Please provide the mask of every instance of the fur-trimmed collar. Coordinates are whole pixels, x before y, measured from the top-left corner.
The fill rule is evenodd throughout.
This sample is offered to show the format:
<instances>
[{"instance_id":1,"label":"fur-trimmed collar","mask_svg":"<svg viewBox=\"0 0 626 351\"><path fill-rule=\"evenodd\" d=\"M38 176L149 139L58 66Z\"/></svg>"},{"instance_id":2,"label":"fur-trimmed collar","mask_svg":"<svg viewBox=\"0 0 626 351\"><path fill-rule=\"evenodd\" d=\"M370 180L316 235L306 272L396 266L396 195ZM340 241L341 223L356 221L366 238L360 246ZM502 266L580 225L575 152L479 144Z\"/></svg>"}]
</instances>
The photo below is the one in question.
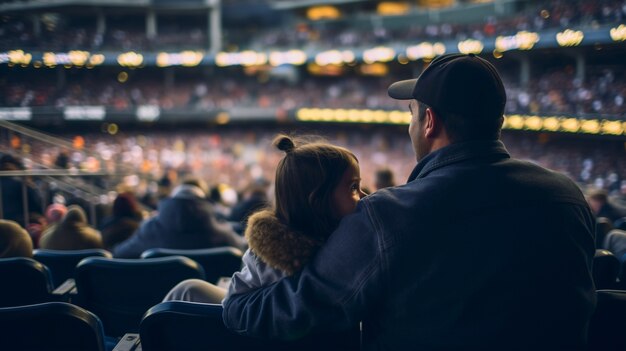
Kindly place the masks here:
<instances>
[{"instance_id":1,"label":"fur-trimmed collar","mask_svg":"<svg viewBox=\"0 0 626 351\"><path fill-rule=\"evenodd\" d=\"M295 232L279 221L274 212L269 210L263 210L249 217L245 235L248 241L251 251L257 255L260 259L273 268L280 270L289 275L296 273L309 261L321 246L324 240L312 238L301 233Z\"/></svg>"}]
</instances>

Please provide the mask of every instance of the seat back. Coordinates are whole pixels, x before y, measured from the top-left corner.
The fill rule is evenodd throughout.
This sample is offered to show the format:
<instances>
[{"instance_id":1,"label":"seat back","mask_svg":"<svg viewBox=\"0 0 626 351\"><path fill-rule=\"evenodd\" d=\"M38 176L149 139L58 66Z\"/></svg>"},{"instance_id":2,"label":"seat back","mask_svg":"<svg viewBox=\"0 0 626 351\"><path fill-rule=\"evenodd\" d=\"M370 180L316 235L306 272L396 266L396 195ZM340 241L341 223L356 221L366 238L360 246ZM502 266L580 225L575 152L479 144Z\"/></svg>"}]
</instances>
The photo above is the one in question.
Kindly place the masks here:
<instances>
[{"instance_id":1,"label":"seat back","mask_svg":"<svg viewBox=\"0 0 626 351\"><path fill-rule=\"evenodd\" d=\"M610 251L604 250L596 250L593 261L593 266L592 273L595 286L597 290L604 289L613 289L616 285L616 280L618 276L620 268L620 262Z\"/></svg>"},{"instance_id":2,"label":"seat back","mask_svg":"<svg viewBox=\"0 0 626 351\"><path fill-rule=\"evenodd\" d=\"M61 302L49 302L40 304L14 307L0 308L0 350L19 350L56 351L60 350L73 351L105 351L105 345L103 329L100 320L93 314L77 306Z\"/></svg>"},{"instance_id":3,"label":"seat back","mask_svg":"<svg viewBox=\"0 0 626 351\"><path fill-rule=\"evenodd\" d=\"M38 249L33 252L33 258L46 266L50 269L52 275L54 287L56 288L69 278L74 278L75 269L78 263L83 259L89 257L101 257L112 258L111 253L105 250L99 249L73 250L54 250Z\"/></svg>"},{"instance_id":4,"label":"seat back","mask_svg":"<svg viewBox=\"0 0 626 351\"><path fill-rule=\"evenodd\" d=\"M53 287L51 274L46 266L30 258L19 257L17 258L6 258L0 259L0 279L2 282L2 287L0 290L0 307L4 307L26 305L48 302L51 300L51 294Z\"/></svg>"},{"instance_id":5,"label":"seat back","mask_svg":"<svg viewBox=\"0 0 626 351\"><path fill-rule=\"evenodd\" d=\"M590 322L588 338L590 351L609 351L626 350L626 291L620 290L599 290L597 293L597 303L596 310Z\"/></svg>"},{"instance_id":6,"label":"seat back","mask_svg":"<svg viewBox=\"0 0 626 351\"><path fill-rule=\"evenodd\" d=\"M198 249L188 250L176 249L156 248L148 250L142 253L141 258L147 258L166 257L176 255L184 256L192 259L200 264L204 269L207 282L216 283L220 277L230 277L232 274L241 269L243 253L239 249L231 247L217 247L219 248Z\"/></svg>"},{"instance_id":7,"label":"seat back","mask_svg":"<svg viewBox=\"0 0 626 351\"><path fill-rule=\"evenodd\" d=\"M269 350L273 351L284 350L322 350L326 351L337 350L358 350L360 345L360 330L355 327L352 331L341 333L312 335L301 340L290 342L281 342L256 339L235 334L226 328L222 319L222 306L218 304L207 304L178 301L171 301L161 303L153 307L147 312L142 320L140 328L140 337L143 351L165 351L184 350L189 351L212 350Z\"/></svg>"},{"instance_id":8,"label":"seat back","mask_svg":"<svg viewBox=\"0 0 626 351\"><path fill-rule=\"evenodd\" d=\"M125 333L138 331L140 322L143 315L149 308L161 302L170 289L180 282L186 279L204 279L204 273L202 267L192 260L181 256L140 260L134 259L109 259L97 257L92 257L84 259L77 265L75 278L80 302L87 309L94 313L102 320L107 336L121 336Z\"/></svg>"}]
</instances>

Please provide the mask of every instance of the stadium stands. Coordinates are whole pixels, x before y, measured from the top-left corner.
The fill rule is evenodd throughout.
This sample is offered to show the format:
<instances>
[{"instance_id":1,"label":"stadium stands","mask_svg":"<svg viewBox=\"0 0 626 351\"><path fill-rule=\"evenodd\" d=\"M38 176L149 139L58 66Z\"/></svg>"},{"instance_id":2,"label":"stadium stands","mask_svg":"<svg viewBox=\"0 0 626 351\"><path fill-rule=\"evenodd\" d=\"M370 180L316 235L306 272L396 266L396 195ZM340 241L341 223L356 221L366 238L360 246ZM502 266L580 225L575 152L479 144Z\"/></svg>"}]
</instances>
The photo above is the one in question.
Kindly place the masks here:
<instances>
[{"instance_id":1,"label":"stadium stands","mask_svg":"<svg viewBox=\"0 0 626 351\"><path fill-rule=\"evenodd\" d=\"M198 7L153 6L102 6L77 2L58 6L37 1L0 1L0 120L10 120L63 137L50 141L0 125L0 153L21 157L27 171L65 171L76 176L31 176L46 206L53 201L82 204L94 226L105 217L113 195L129 190L154 209L167 190L189 174L201 177L214 188L214 209L225 218L245 187L256 178L273 180L279 154L269 143L277 133L318 134L333 143L350 148L360 160L362 186L373 190L374 174L383 167L392 170L401 185L416 163L406 132L407 105L387 97L389 83L418 75L443 45L445 53L463 51L462 44L475 45L470 49L494 63L504 77L508 98L503 138L511 155L566 174L586 189L605 189L615 203L626 206L626 27L626 0L449 1L442 10L422 6L429 1L410 1L400 14L382 15L377 1L334 1L341 17L316 20L307 17L309 7L298 1L223 1L223 46L215 51L207 0ZM204 278L212 283L240 267L241 251L229 248L188 251L155 249L144 253L146 260L115 260L105 251L83 253L34 251L34 259L0 259L0 306L22 306L0 309L0 349L104 350L103 334L118 337L129 332L140 332L146 351L253 345L278 350L282 345L243 339L226 331L221 320L221 306L161 301L169 289L184 278ZM598 309L590 326L590 350L625 349L624 291L598 291ZM592 273L597 289L626 289L626 262L607 250L597 250ZM51 290L72 276L80 258L94 256L80 262L76 279L79 296L72 296L72 302L92 312L71 305L45 302L62 299ZM367 50L392 49L391 57L366 59ZM186 274L176 275L159 264L172 261ZM287 64L273 62L272 53L284 61L289 53L300 59ZM31 328L42 329L38 338L23 334ZM30 225L46 228L34 212ZM342 340L353 347L359 331ZM181 254L197 261L181 258L151 258ZM215 263L215 251L229 257ZM300 118L312 108L316 118ZM601 248L603 234L598 236L597 248ZM16 345L18 339L34 343Z\"/></svg>"}]
</instances>

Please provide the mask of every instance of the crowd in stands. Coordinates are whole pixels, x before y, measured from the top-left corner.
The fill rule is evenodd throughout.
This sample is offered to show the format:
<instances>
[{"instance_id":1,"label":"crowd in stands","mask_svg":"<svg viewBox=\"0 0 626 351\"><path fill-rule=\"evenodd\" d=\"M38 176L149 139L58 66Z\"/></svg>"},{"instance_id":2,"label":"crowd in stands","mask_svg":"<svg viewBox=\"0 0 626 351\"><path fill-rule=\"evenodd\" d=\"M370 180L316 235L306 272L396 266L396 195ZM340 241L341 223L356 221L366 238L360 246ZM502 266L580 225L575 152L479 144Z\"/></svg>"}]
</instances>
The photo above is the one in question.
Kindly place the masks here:
<instances>
[{"instance_id":1,"label":"crowd in stands","mask_svg":"<svg viewBox=\"0 0 626 351\"><path fill-rule=\"evenodd\" d=\"M154 228L168 228L168 232L192 233L194 228L203 228L202 232L215 233L214 237L202 245L215 246L220 243L243 248L245 244L232 233L241 232L247 218L253 211L271 203L274 170L281 156L271 145L271 138L280 131L275 126L260 129L236 128L214 131L190 131L120 134L112 136L101 134L84 135L87 147L82 151L66 151L61 148L41 147L32 142L32 154L23 154L24 163L9 155L2 156L3 170L20 169L37 164L55 168L59 165L71 169L103 168L110 172L131 172L118 183L108 183L109 189L118 194L98 221L98 230L89 226L87 216L79 202L67 195L66 204L56 203L46 206L40 202L41 196L30 196L30 222L26 226L35 248L68 249L104 248L116 252L119 257L138 257L147 247L144 243L171 242L167 235L156 235ZM626 165L622 161L626 152L621 143L594 139L554 137L543 135L504 132L503 138L512 156L530 161L565 174L580 184L585 191L592 189L590 200L596 212L614 222L623 217L622 209L626 204ZM395 127L382 127L378 130L366 129L343 129L320 133L331 143L349 148L359 158L363 189L367 192L405 182L415 163L410 141L397 135L405 131ZM10 181L21 183L20 179L3 177L3 200L4 204L21 203L21 192L11 194L8 190L21 187L4 183ZM12 206L4 206L4 218L23 224L22 206L14 206L16 213L7 211ZM212 201L212 209L199 204L197 199L208 199ZM176 208L186 207L186 220L181 220ZM157 207L160 213L149 221L143 221ZM231 221L232 229L224 229L219 220ZM37 181L29 180L29 191L36 190ZM192 176L202 180L184 181ZM54 162L60 158L67 159L64 163ZM156 237L138 239L142 235ZM145 233L131 238L133 233Z\"/></svg>"},{"instance_id":2,"label":"crowd in stands","mask_svg":"<svg viewBox=\"0 0 626 351\"><path fill-rule=\"evenodd\" d=\"M225 48L242 49L264 49L268 47L293 48L311 47L318 49L383 44L393 42L414 42L418 40L479 39L501 35L510 35L522 30L533 31L555 28L592 27L608 23L618 23L626 17L626 0L608 0L596 1L584 0L570 1L560 0L556 1L540 1L529 5L515 16L502 18L491 17L482 23L465 25L442 23L418 24L405 28L386 28L380 25L355 27L343 21L318 23L298 20L284 21L289 23L273 27L243 26L239 25L224 29ZM51 30L44 29L38 38L34 33L31 21L20 18L5 18L0 25L0 49L33 48L59 51L76 49L91 50L129 50L190 49L207 48L209 44L205 24L200 24L193 16L185 23L180 22L175 25L165 23L160 26L156 38L148 38L145 33L144 18L133 18L127 21L112 20L106 32L100 34L96 31L94 18L89 24L81 23L64 26L63 20Z\"/></svg>"},{"instance_id":3,"label":"crowd in stands","mask_svg":"<svg viewBox=\"0 0 626 351\"><path fill-rule=\"evenodd\" d=\"M159 198L171 191L171 184L176 184L189 175L197 176L212 186L219 186L224 201L230 206L236 205L238 193L254 202L254 196L262 185L273 180L273 172L280 156L270 145L271 137L289 127L268 126L257 128L234 125L212 130L140 131L121 132L115 135L103 134L84 134L85 148L81 151L67 151L60 147L38 146L36 142L22 141L31 150L30 154L23 154L28 164L54 168L56 159L61 155L67 158L65 168L91 171L104 170L111 173L125 173L129 175L122 179L120 184L104 183L106 188L131 189L146 203L154 207L154 198ZM530 160L546 167L566 174L584 187L592 187L604 189L614 195L626 192L626 165L623 161L626 151L620 141L579 137L504 131L503 137L512 155L518 158ZM382 169L390 169L395 176L395 182L400 183L408 177L415 163L411 144L400 136L406 132L405 127L381 126L366 128L336 125L332 129L321 126L301 126L298 133L319 133L332 143L350 148L361 161L362 181L364 189L376 189L375 173Z\"/></svg>"},{"instance_id":4,"label":"crowd in stands","mask_svg":"<svg viewBox=\"0 0 626 351\"><path fill-rule=\"evenodd\" d=\"M237 107L269 107L285 110L308 108L406 109L406 105L387 97L386 90L391 81L401 79L391 75L379 78L351 75L332 77L303 76L299 82L290 82L283 79L273 78L262 80L258 77L253 77L237 74L229 76L220 74L206 79L197 77L180 79L172 86L167 86L156 77L134 78L123 84L113 79L113 73L106 79L99 79L99 84L92 84L95 78L87 73L78 78L71 78L65 87L59 89L43 82L36 77L0 85L0 105L8 107L47 106L59 107L81 105L102 105L118 110L130 109L142 105L156 105L165 110L180 109L209 111ZM622 117L626 115L626 81L623 70L609 66L589 67L585 80L577 78L571 65L531 75L532 79L525 87L518 83L519 79L509 76L505 82L508 98L506 113L583 115L588 114ZM294 94L294 88L307 94Z\"/></svg>"},{"instance_id":5,"label":"crowd in stands","mask_svg":"<svg viewBox=\"0 0 626 351\"><path fill-rule=\"evenodd\" d=\"M233 45L261 50L267 47L291 48L296 47L329 48L344 48L395 43L414 43L420 41L482 39L503 35L512 35L519 31L538 31L563 28L587 28L609 23L618 23L626 17L626 1L620 0L589 1L585 0L570 1L561 0L557 1L538 1L512 17L498 18L490 17L485 22L470 24L432 23L426 25L422 23L400 28L386 28L380 25L355 27L347 21L334 23L326 22L321 26L300 24L292 28L270 28L250 36L254 28L249 31L233 31Z\"/></svg>"}]
</instances>

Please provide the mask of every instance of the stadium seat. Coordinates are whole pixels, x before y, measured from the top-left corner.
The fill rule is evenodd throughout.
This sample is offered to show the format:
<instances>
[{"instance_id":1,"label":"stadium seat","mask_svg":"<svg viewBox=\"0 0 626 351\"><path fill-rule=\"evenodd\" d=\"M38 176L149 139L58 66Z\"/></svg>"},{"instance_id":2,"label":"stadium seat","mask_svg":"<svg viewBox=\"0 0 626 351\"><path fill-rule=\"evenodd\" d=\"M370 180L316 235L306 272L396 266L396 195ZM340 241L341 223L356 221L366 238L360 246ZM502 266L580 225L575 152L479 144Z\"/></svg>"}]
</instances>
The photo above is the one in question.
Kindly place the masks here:
<instances>
[{"instance_id":1,"label":"stadium seat","mask_svg":"<svg viewBox=\"0 0 626 351\"><path fill-rule=\"evenodd\" d=\"M589 330L589 351L621 351L626 350L626 291L618 290L599 290L597 293L597 305L596 310L591 320Z\"/></svg>"},{"instance_id":2,"label":"stadium seat","mask_svg":"<svg viewBox=\"0 0 626 351\"><path fill-rule=\"evenodd\" d=\"M220 277L230 277L235 272L241 269L243 253L239 249L231 247L220 247L216 248L200 249L186 250L158 248L148 250L142 253L141 258L153 258L177 255L184 256L192 259L199 263L204 269L207 282L216 283Z\"/></svg>"},{"instance_id":3,"label":"stadium seat","mask_svg":"<svg viewBox=\"0 0 626 351\"><path fill-rule=\"evenodd\" d=\"M611 289L615 288L616 282L620 268L620 262L609 250L596 250L593 261L593 265L592 274L596 289Z\"/></svg>"},{"instance_id":4,"label":"stadium seat","mask_svg":"<svg viewBox=\"0 0 626 351\"><path fill-rule=\"evenodd\" d=\"M74 274L76 266L82 259L89 257L103 257L110 258L112 257L111 253L105 250L99 249L73 250L51 250L39 249L33 251L33 258L46 266L50 269L52 275L54 287L56 288L69 278L74 278Z\"/></svg>"},{"instance_id":5,"label":"stadium seat","mask_svg":"<svg viewBox=\"0 0 626 351\"><path fill-rule=\"evenodd\" d=\"M165 351L184 350L189 351L212 350L269 350L273 351L284 350L321 350L325 351L338 350L358 350L360 346L360 332L357 327L347 333L324 334L316 335L292 342L280 342L255 339L238 335L230 331L224 326L222 318L222 306L218 304L206 304L178 301L171 301L161 303L153 307L145 314L140 327L140 335L143 351Z\"/></svg>"},{"instance_id":6,"label":"stadium seat","mask_svg":"<svg viewBox=\"0 0 626 351\"><path fill-rule=\"evenodd\" d=\"M27 305L51 301L53 288L52 279L50 272L46 266L32 259L20 257L21 258L10 258L0 259L0 279L2 282L2 288L0 288L0 307Z\"/></svg>"},{"instance_id":7,"label":"stadium seat","mask_svg":"<svg viewBox=\"0 0 626 351\"><path fill-rule=\"evenodd\" d=\"M595 245L597 249L607 249L604 246L604 240L609 232L613 229L613 224L610 219L604 217L600 217L596 219Z\"/></svg>"},{"instance_id":8,"label":"stadium seat","mask_svg":"<svg viewBox=\"0 0 626 351\"><path fill-rule=\"evenodd\" d=\"M159 303L173 286L186 279L204 279L204 273L202 267L192 260L188 258L177 256L171 257L139 260L135 259L110 259L98 257L92 257L84 259L77 265L75 277L79 300L82 306L94 313L103 321L106 336L121 336L127 333L137 332L143 314L151 307Z\"/></svg>"},{"instance_id":9,"label":"stadium seat","mask_svg":"<svg viewBox=\"0 0 626 351\"><path fill-rule=\"evenodd\" d=\"M77 306L62 302L49 302L34 305L0 308L0 350L9 350L56 351L60 350L69 351L105 351L105 343L102 323L95 315Z\"/></svg>"}]
</instances>

